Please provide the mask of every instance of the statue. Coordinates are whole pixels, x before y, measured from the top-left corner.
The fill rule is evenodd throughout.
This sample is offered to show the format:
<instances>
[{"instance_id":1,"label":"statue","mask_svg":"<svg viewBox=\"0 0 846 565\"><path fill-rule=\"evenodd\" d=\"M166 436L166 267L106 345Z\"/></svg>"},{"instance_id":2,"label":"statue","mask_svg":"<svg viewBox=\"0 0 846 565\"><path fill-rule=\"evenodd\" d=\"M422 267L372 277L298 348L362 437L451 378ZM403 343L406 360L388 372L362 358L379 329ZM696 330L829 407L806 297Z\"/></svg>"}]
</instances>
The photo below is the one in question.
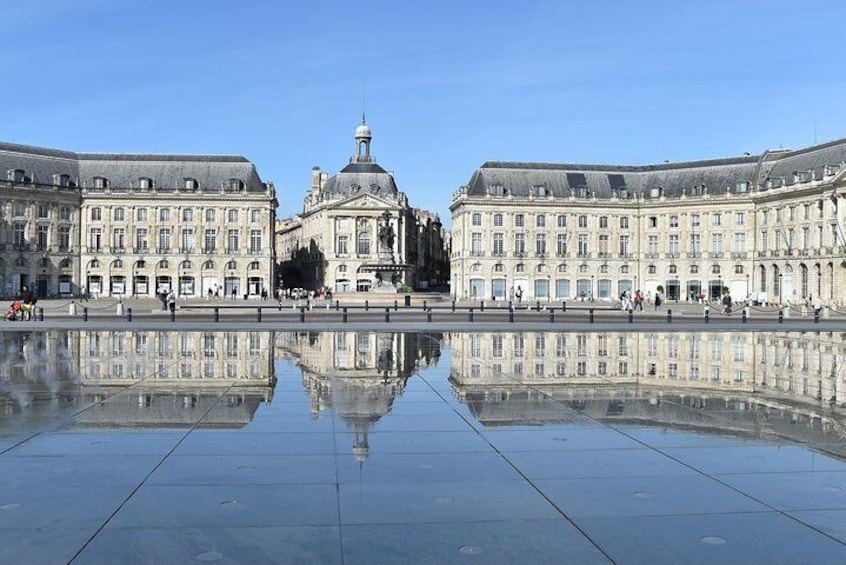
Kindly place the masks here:
<instances>
[{"instance_id":1,"label":"statue","mask_svg":"<svg viewBox=\"0 0 846 565\"><path fill-rule=\"evenodd\" d=\"M394 245L394 241L395 237L393 228L388 222L380 227L379 236L380 241L384 249L392 250Z\"/></svg>"}]
</instances>

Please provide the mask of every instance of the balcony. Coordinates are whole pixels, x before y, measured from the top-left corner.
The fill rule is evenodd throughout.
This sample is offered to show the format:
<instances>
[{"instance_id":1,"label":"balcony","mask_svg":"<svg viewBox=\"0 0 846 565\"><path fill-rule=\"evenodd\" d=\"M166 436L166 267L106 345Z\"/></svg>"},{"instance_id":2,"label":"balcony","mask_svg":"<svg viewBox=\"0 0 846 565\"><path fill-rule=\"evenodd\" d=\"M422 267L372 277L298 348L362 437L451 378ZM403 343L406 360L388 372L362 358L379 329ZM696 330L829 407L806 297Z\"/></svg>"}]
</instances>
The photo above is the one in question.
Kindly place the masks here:
<instances>
[{"instance_id":1,"label":"balcony","mask_svg":"<svg viewBox=\"0 0 846 565\"><path fill-rule=\"evenodd\" d=\"M181 246L179 249L179 253L187 254L195 252L193 246Z\"/></svg>"},{"instance_id":2,"label":"balcony","mask_svg":"<svg viewBox=\"0 0 846 565\"><path fill-rule=\"evenodd\" d=\"M248 255L261 255L263 252L263 248L251 248L247 250Z\"/></svg>"},{"instance_id":3,"label":"balcony","mask_svg":"<svg viewBox=\"0 0 846 565\"><path fill-rule=\"evenodd\" d=\"M702 257L702 253L698 251L690 251L686 254L688 258L700 258Z\"/></svg>"},{"instance_id":4,"label":"balcony","mask_svg":"<svg viewBox=\"0 0 846 565\"><path fill-rule=\"evenodd\" d=\"M133 253L139 254L148 253L149 251L149 246L145 244L146 245L137 246L133 248Z\"/></svg>"},{"instance_id":5,"label":"balcony","mask_svg":"<svg viewBox=\"0 0 846 565\"><path fill-rule=\"evenodd\" d=\"M603 258L609 258L611 257L611 253L606 251L601 251L598 253L598 257Z\"/></svg>"},{"instance_id":6,"label":"balcony","mask_svg":"<svg viewBox=\"0 0 846 565\"><path fill-rule=\"evenodd\" d=\"M660 255L656 252L649 252L645 254L645 257L648 259L657 259L659 256Z\"/></svg>"}]
</instances>

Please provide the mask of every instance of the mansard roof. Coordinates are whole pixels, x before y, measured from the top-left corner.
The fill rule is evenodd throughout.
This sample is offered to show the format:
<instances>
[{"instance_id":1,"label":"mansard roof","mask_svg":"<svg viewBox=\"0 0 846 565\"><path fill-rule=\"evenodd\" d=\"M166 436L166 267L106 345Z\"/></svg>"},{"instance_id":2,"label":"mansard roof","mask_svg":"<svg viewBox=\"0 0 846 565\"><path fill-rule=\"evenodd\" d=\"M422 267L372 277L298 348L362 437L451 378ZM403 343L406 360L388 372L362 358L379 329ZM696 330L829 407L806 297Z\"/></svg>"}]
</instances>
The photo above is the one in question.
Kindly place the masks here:
<instances>
[{"instance_id":1,"label":"mansard roof","mask_svg":"<svg viewBox=\"0 0 846 565\"><path fill-rule=\"evenodd\" d=\"M787 150L771 151L762 154L719 159L646 165L619 165L490 161L474 172L467 187L467 195L478 196L494 192L493 187L502 187L506 194L524 198L537 187L543 187L555 197L569 197L581 191L586 192L585 196L604 198L626 194L630 197L636 193L660 189L664 195L672 197L699 192L722 193L728 188L732 190L740 183L746 183L749 188L765 189L767 179L784 178L783 184L794 182L794 173L813 175L803 180L821 179L827 167L838 168L846 164L846 138L794 151Z\"/></svg>"},{"instance_id":2,"label":"mansard roof","mask_svg":"<svg viewBox=\"0 0 846 565\"><path fill-rule=\"evenodd\" d=\"M362 191L371 192L396 196L399 192L394 180L393 175L375 163L352 162L346 166L337 174L327 179L320 192L327 198L343 197L350 196Z\"/></svg>"},{"instance_id":3,"label":"mansard roof","mask_svg":"<svg viewBox=\"0 0 846 565\"><path fill-rule=\"evenodd\" d=\"M243 156L231 155L132 154L79 153L55 149L0 142L0 170L24 169L28 179L37 184L53 184L55 174L68 174L77 183L84 188L93 186L93 179L98 177L108 179L109 186L119 188L137 187L141 178L150 178L156 188L183 188L187 178L196 180L199 189L217 190L226 187L231 180L240 180L246 192L263 192L266 188L259 177L254 165Z\"/></svg>"}]
</instances>

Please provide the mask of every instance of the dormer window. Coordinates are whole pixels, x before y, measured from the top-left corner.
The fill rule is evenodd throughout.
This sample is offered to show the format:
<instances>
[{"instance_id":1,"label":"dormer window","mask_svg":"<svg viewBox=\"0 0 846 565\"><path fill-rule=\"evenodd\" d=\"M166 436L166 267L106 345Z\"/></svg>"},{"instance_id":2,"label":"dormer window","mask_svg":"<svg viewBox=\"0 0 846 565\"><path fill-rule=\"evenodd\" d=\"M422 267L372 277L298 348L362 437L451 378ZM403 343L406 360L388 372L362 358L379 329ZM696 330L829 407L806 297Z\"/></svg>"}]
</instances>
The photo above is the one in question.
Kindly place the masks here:
<instances>
[{"instance_id":1,"label":"dormer window","mask_svg":"<svg viewBox=\"0 0 846 565\"><path fill-rule=\"evenodd\" d=\"M239 179L233 179L235 178L229 180L229 187L228 185L229 192L238 192L242 191L244 187L244 183Z\"/></svg>"},{"instance_id":2,"label":"dormer window","mask_svg":"<svg viewBox=\"0 0 846 565\"><path fill-rule=\"evenodd\" d=\"M53 174L53 184L58 186L65 187L70 187L75 186L71 179L70 175L64 174Z\"/></svg>"},{"instance_id":3,"label":"dormer window","mask_svg":"<svg viewBox=\"0 0 846 565\"><path fill-rule=\"evenodd\" d=\"M500 185L493 185L491 188L491 193L496 196L504 196L506 193L504 186Z\"/></svg>"},{"instance_id":4,"label":"dormer window","mask_svg":"<svg viewBox=\"0 0 846 565\"><path fill-rule=\"evenodd\" d=\"M139 185L139 190L149 190L153 188L153 182L151 178L145 177L141 177L138 179Z\"/></svg>"},{"instance_id":5,"label":"dormer window","mask_svg":"<svg viewBox=\"0 0 846 565\"><path fill-rule=\"evenodd\" d=\"M185 190L187 190L192 191L197 189L198 187L198 182L196 179L192 178L185 178L184 181L184 186Z\"/></svg>"},{"instance_id":6,"label":"dormer window","mask_svg":"<svg viewBox=\"0 0 846 565\"><path fill-rule=\"evenodd\" d=\"M93 178L94 188L97 189L104 189L107 187L108 183L107 179L103 177L95 177Z\"/></svg>"},{"instance_id":7,"label":"dormer window","mask_svg":"<svg viewBox=\"0 0 846 565\"><path fill-rule=\"evenodd\" d=\"M739 193L746 193L748 190L748 183L747 181L743 181L736 184L736 191Z\"/></svg>"},{"instance_id":8,"label":"dormer window","mask_svg":"<svg viewBox=\"0 0 846 565\"><path fill-rule=\"evenodd\" d=\"M30 179L26 175L25 171L21 169L11 169L7 171L7 176L8 180L18 184L22 184L30 182Z\"/></svg>"},{"instance_id":9,"label":"dormer window","mask_svg":"<svg viewBox=\"0 0 846 565\"><path fill-rule=\"evenodd\" d=\"M549 196L549 190L544 186L535 186L534 189L535 195L539 197L544 197Z\"/></svg>"}]
</instances>

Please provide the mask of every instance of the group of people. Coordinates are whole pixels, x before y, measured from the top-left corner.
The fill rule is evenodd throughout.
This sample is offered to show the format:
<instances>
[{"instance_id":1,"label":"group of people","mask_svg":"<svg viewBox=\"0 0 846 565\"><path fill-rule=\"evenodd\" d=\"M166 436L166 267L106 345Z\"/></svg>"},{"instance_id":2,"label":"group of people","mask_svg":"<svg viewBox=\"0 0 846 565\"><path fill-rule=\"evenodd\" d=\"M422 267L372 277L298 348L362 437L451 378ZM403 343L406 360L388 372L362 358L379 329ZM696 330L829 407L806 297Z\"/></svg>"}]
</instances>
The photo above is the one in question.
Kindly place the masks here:
<instances>
[{"instance_id":1,"label":"group of people","mask_svg":"<svg viewBox=\"0 0 846 565\"><path fill-rule=\"evenodd\" d=\"M35 306L37 302L37 297L28 290L27 286L23 286L17 294L6 313L5 318L10 321L23 320L31 320L32 316L35 311Z\"/></svg>"},{"instance_id":2,"label":"group of people","mask_svg":"<svg viewBox=\"0 0 846 565\"><path fill-rule=\"evenodd\" d=\"M817 317L819 316L822 309L822 302L819 297L820 296L814 297L810 295L802 299L801 307L802 317L807 319L809 305L813 306L814 312L814 316Z\"/></svg>"}]
</instances>

